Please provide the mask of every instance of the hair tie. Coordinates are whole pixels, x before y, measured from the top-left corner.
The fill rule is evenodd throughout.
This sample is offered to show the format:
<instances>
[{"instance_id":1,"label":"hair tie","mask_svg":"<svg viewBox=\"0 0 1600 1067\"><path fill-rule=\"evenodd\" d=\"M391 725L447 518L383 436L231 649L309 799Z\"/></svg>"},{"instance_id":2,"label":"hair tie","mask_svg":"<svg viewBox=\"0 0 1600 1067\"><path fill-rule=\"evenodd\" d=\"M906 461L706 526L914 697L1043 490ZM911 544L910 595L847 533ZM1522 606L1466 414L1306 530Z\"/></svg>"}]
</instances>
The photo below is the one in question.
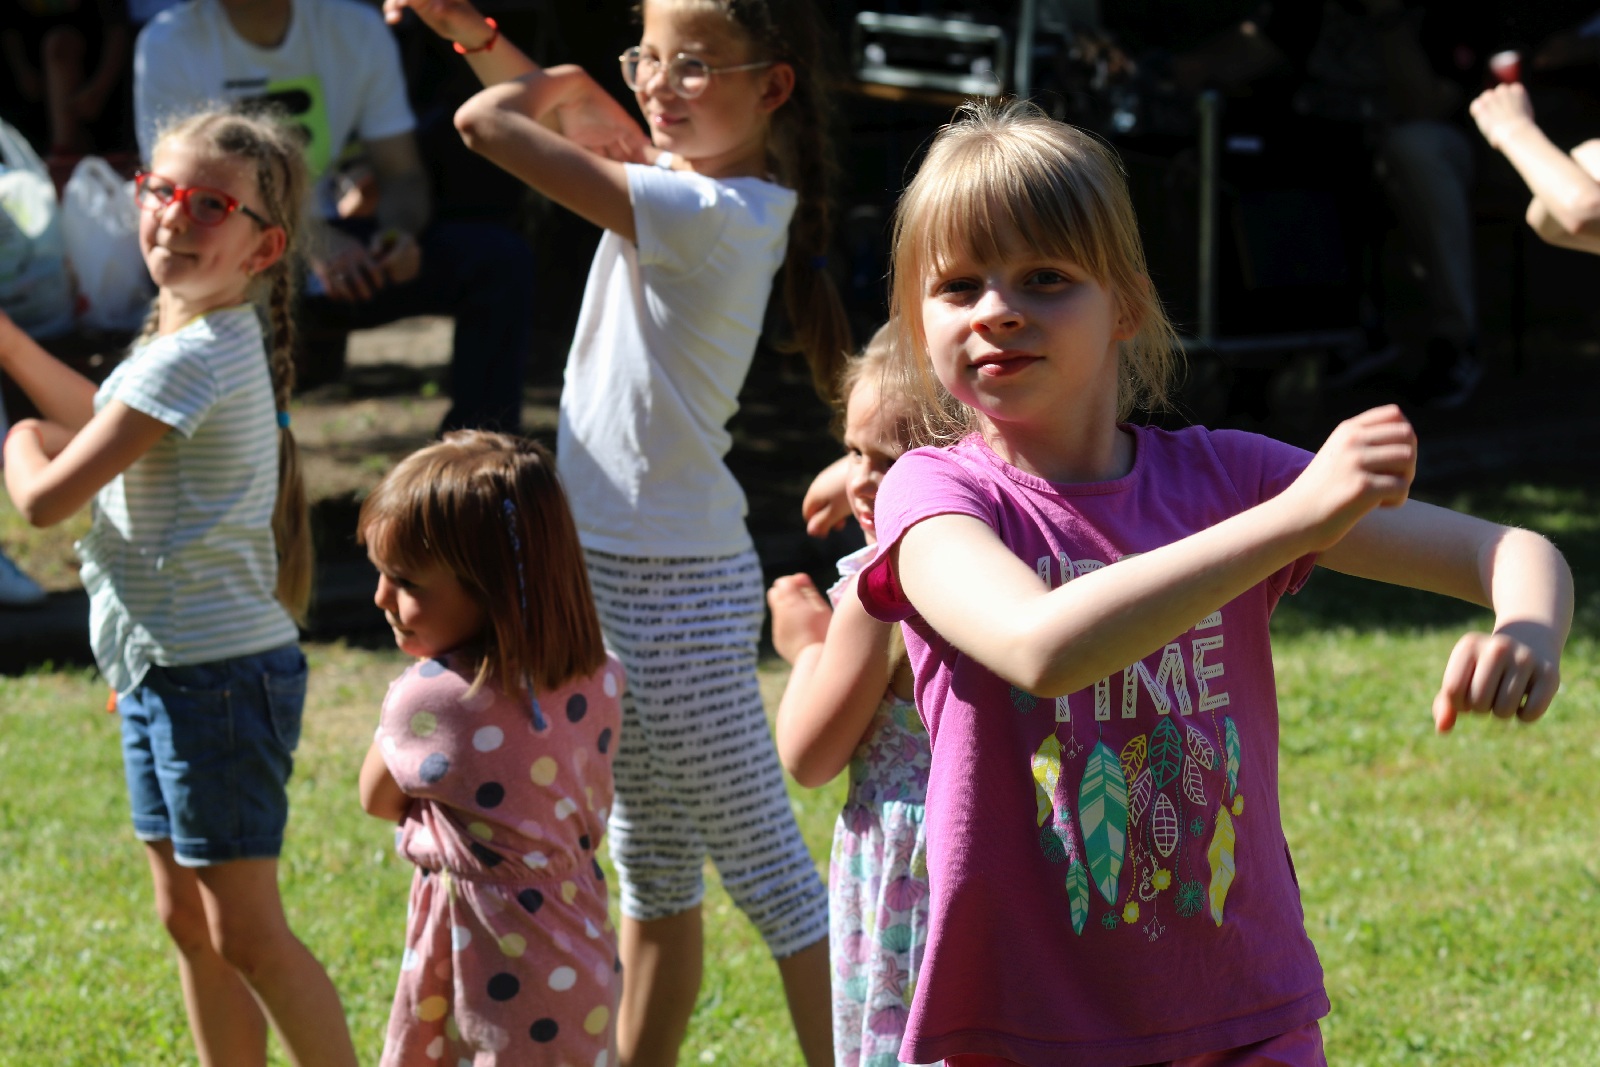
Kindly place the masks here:
<instances>
[{"instance_id":1,"label":"hair tie","mask_svg":"<svg viewBox=\"0 0 1600 1067\"><path fill-rule=\"evenodd\" d=\"M828 257L824 254L811 257L809 263L812 269L820 271L826 268L828 263Z\"/></svg>"},{"instance_id":2,"label":"hair tie","mask_svg":"<svg viewBox=\"0 0 1600 1067\"><path fill-rule=\"evenodd\" d=\"M277 410L276 415L277 424L280 428L289 429L291 422L291 418L288 410Z\"/></svg>"}]
</instances>

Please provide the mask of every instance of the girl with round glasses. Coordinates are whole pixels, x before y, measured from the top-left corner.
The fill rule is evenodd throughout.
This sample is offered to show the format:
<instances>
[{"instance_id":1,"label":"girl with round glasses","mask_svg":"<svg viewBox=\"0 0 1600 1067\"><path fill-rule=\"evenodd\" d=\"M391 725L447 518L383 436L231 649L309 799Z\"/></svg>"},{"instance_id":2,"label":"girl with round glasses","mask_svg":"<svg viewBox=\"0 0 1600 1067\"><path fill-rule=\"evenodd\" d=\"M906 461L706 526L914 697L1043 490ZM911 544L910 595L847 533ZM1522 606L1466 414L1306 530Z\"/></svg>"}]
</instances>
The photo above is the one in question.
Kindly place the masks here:
<instances>
[{"instance_id":1,"label":"girl with round glasses","mask_svg":"<svg viewBox=\"0 0 1600 1067\"><path fill-rule=\"evenodd\" d=\"M649 134L588 74L574 66L539 67L466 0L385 0L391 22L409 7L461 52L487 87L458 110L455 123L470 147L606 231L593 260L562 394L558 452L607 642L622 659L628 678L609 840L622 888L620 1057L627 1067L675 1063L702 979L702 866L709 855L731 896L761 932L778 964L801 1046L809 1063L830 1063L826 891L789 808L756 677L757 641L764 612L762 570L744 523L745 497L723 461L731 440L725 428L757 347L774 278L781 270L787 311L821 394L828 392L849 340L843 310L822 262L831 237L826 194L827 129L814 7L803 0L644 0L642 38L621 60Z\"/></svg>"}]
</instances>

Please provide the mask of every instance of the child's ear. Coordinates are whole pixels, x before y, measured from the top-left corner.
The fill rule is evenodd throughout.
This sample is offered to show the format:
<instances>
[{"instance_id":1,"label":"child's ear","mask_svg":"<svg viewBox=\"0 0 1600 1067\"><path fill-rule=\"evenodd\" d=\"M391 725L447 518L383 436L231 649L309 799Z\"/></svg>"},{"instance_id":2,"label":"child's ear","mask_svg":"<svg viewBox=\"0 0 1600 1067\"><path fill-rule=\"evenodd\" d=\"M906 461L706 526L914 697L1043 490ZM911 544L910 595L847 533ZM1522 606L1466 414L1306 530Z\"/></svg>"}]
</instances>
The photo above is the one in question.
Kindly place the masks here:
<instances>
[{"instance_id":1,"label":"child's ear","mask_svg":"<svg viewBox=\"0 0 1600 1067\"><path fill-rule=\"evenodd\" d=\"M262 229L257 244L245 261L244 266L246 272L253 277L272 267L286 252L288 240L286 232L281 226L269 226Z\"/></svg>"},{"instance_id":2,"label":"child's ear","mask_svg":"<svg viewBox=\"0 0 1600 1067\"><path fill-rule=\"evenodd\" d=\"M759 101L760 107L763 113L770 114L787 102L792 95L796 84L796 75L792 65L779 61L768 68L763 79Z\"/></svg>"}]
</instances>

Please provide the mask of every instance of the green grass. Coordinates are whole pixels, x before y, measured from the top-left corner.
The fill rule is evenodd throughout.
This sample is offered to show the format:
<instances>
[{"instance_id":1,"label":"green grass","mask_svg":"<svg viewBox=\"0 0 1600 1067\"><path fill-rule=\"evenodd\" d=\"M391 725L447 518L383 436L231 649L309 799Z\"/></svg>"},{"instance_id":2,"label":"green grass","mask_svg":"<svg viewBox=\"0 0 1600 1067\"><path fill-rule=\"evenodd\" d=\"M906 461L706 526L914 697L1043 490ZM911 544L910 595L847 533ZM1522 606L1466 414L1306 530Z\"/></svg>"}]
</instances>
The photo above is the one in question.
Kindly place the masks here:
<instances>
[{"instance_id":1,"label":"green grass","mask_svg":"<svg viewBox=\"0 0 1600 1067\"><path fill-rule=\"evenodd\" d=\"M1593 786L1600 757L1600 602L1589 580L1600 560L1600 498L1578 486L1558 485L1447 499L1489 516L1533 526L1557 537L1579 576L1579 622L1564 661L1564 685L1553 711L1535 727L1471 720L1446 737L1434 736L1427 707L1445 658L1460 629L1488 622L1474 609L1321 574L1278 612L1276 654L1283 723L1283 809L1311 932L1323 960L1333 1012L1323 1025L1334 1064L1579 1065L1593 1062L1600 1033L1600 816ZM193 1063L170 951L154 917L143 857L127 826L115 718L102 713L106 692L91 673L39 672L0 684L0 1065ZM355 800L355 778L385 685L403 664L396 653L311 645L312 684L282 882L292 924L333 973L364 1062L378 1058L402 933L409 867L392 855L389 828L361 814ZM682 1063L798 1065L776 973L759 941L712 879L706 981ZM823 864L842 788L793 792L807 839ZM763 679L775 698L783 672L769 665Z\"/></svg>"}]
</instances>

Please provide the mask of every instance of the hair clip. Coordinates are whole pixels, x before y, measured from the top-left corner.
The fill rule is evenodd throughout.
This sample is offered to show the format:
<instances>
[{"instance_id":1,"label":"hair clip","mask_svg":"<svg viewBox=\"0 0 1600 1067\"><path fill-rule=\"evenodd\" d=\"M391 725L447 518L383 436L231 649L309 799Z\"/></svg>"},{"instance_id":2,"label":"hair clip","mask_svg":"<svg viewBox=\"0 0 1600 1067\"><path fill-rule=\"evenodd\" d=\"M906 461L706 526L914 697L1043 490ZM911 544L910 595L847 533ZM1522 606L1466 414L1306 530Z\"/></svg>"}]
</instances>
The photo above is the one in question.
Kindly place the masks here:
<instances>
[{"instance_id":1,"label":"hair clip","mask_svg":"<svg viewBox=\"0 0 1600 1067\"><path fill-rule=\"evenodd\" d=\"M513 500L508 497L502 500L502 510L516 567L520 605L523 618L523 625L527 626L529 622L522 548L517 530L517 509ZM528 694L532 719L536 730L542 731L548 728L530 679L525 674L523 681Z\"/></svg>"},{"instance_id":2,"label":"hair clip","mask_svg":"<svg viewBox=\"0 0 1600 1067\"><path fill-rule=\"evenodd\" d=\"M288 410L277 410L276 415L277 424L280 428L289 429L291 422L291 418Z\"/></svg>"}]
</instances>

